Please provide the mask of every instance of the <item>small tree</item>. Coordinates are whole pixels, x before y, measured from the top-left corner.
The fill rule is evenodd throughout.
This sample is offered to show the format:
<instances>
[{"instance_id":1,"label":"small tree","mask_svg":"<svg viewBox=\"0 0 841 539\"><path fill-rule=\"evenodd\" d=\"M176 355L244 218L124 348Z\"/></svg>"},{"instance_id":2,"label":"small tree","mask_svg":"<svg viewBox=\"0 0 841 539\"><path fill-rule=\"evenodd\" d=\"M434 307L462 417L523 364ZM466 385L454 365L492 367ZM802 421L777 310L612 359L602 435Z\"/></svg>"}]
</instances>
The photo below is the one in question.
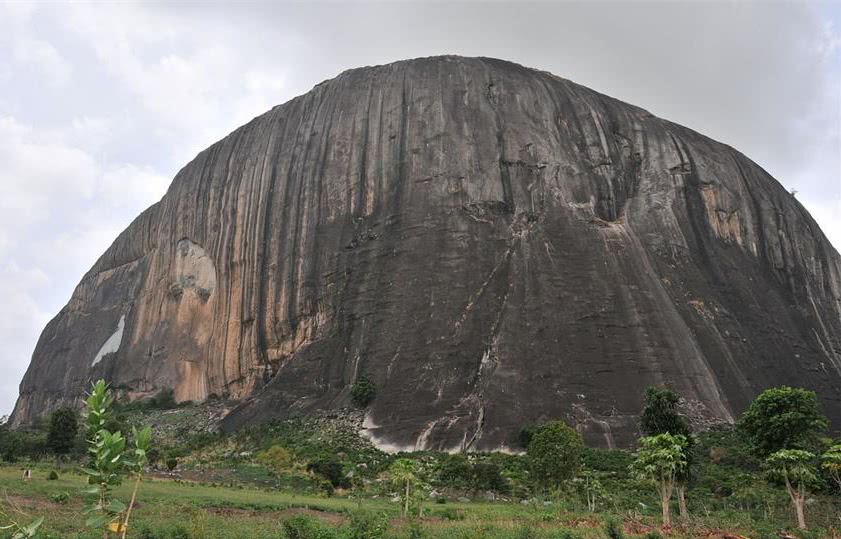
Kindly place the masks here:
<instances>
[{"instance_id":1,"label":"small tree","mask_svg":"<svg viewBox=\"0 0 841 539\"><path fill-rule=\"evenodd\" d=\"M135 481L130 502L126 511L122 526L122 539L125 539L132 510L135 504L138 490L144 474L145 468L148 462L147 454L150 449L152 436L151 428L148 426L141 430L133 429L134 446L130 454L126 457L125 462L126 470L131 478Z\"/></svg>"},{"instance_id":2,"label":"small tree","mask_svg":"<svg viewBox=\"0 0 841 539\"><path fill-rule=\"evenodd\" d=\"M527 451L527 456L533 481L545 487L555 487L574 476L580 465L581 455L584 449L583 441L579 433L562 421L555 421L545 425L538 431L532 435Z\"/></svg>"},{"instance_id":3,"label":"small tree","mask_svg":"<svg viewBox=\"0 0 841 539\"><path fill-rule=\"evenodd\" d=\"M121 533L125 539L129 519L146 463L146 456L151 444L151 429L147 427L139 431L134 429L133 433L134 443L133 447L127 451L127 441L120 431L112 432L105 427L112 421L113 398L107 385L102 379L94 383L86 401L86 420L90 461L89 467L83 470L87 475L92 486L87 492L96 495L96 499L82 511L89 516L86 523L90 527L103 530L103 539L107 539L110 532ZM127 475L135 479L135 484L129 506L113 496L113 488L121 484Z\"/></svg>"},{"instance_id":4,"label":"small tree","mask_svg":"<svg viewBox=\"0 0 841 539\"><path fill-rule=\"evenodd\" d=\"M821 466L829 475L837 485L840 492L841 490L841 443L837 443L824 452L821 458L822 462Z\"/></svg>"},{"instance_id":5,"label":"small tree","mask_svg":"<svg viewBox=\"0 0 841 539\"><path fill-rule=\"evenodd\" d=\"M680 401L679 395L668 388L659 388L651 386L647 388L645 395L645 403L641 416L641 430L645 436L654 436L666 433L685 436L687 441L687 447L685 452L687 464L676 476L675 490L677 495L681 518L688 518L688 511L686 501L686 491L691 479L692 461L692 447L694 443L689 423L684 416L679 413L677 408Z\"/></svg>"},{"instance_id":6,"label":"small tree","mask_svg":"<svg viewBox=\"0 0 841 539\"><path fill-rule=\"evenodd\" d=\"M573 480L578 488L579 492L584 496L589 512L595 512L598 499L604 497L604 487L594 471L587 468L582 468L578 473L574 480Z\"/></svg>"},{"instance_id":7,"label":"small tree","mask_svg":"<svg viewBox=\"0 0 841 539\"><path fill-rule=\"evenodd\" d=\"M355 381L351 389L351 398L354 404L361 408L365 408L373 401L376 396L376 387L367 375L362 375Z\"/></svg>"},{"instance_id":8,"label":"small tree","mask_svg":"<svg viewBox=\"0 0 841 539\"><path fill-rule=\"evenodd\" d=\"M817 481L813 463L815 455L808 451L793 449L784 449L771 454L766 460L766 464L772 477L782 479L794 507L799 528L805 530L806 526L804 510L805 500L808 487Z\"/></svg>"},{"instance_id":9,"label":"small tree","mask_svg":"<svg viewBox=\"0 0 841 539\"><path fill-rule=\"evenodd\" d=\"M74 409L68 408L62 408L57 410L51 415L49 429L47 437L47 444L51 451L55 454L57 465L60 466L62 457L70 453L74 446L76 437L78 433L78 422L77 413Z\"/></svg>"},{"instance_id":10,"label":"small tree","mask_svg":"<svg viewBox=\"0 0 841 539\"><path fill-rule=\"evenodd\" d=\"M682 435L673 435L666 433L655 436L641 438L639 442L640 446L632 466L632 471L637 478L653 482L660 497L662 514L662 521L664 526L671 526L670 511L670 502L678 474L682 472L687 465L686 454L687 438Z\"/></svg>"},{"instance_id":11,"label":"small tree","mask_svg":"<svg viewBox=\"0 0 841 539\"><path fill-rule=\"evenodd\" d=\"M739 428L745 435L755 455L762 458L783 449L791 449L814 450L819 443L822 434L828 426L827 419L820 413L816 395L813 391L783 386L763 391L752 403L742 416L739 423Z\"/></svg>"},{"instance_id":12,"label":"small tree","mask_svg":"<svg viewBox=\"0 0 841 539\"><path fill-rule=\"evenodd\" d=\"M417 465L415 461L411 459L402 458L394 461L389 469L389 478L392 484L400 489L400 497L402 502L402 508L401 513L405 518L408 514L412 497L412 491L420 481L417 472Z\"/></svg>"},{"instance_id":13,"label":"small tree","mask_svg":"<svg viewBox=\"0 0 841 539\"><path fill-rule=\"evenodd\" d=\"M665 433L688 436L691 431L687 420L677 410L680 399L678 394L667 388L647 387L645 394L645 402L640 420L641 430L645 436L654 436Z\"/></svg>"}]
</instances>

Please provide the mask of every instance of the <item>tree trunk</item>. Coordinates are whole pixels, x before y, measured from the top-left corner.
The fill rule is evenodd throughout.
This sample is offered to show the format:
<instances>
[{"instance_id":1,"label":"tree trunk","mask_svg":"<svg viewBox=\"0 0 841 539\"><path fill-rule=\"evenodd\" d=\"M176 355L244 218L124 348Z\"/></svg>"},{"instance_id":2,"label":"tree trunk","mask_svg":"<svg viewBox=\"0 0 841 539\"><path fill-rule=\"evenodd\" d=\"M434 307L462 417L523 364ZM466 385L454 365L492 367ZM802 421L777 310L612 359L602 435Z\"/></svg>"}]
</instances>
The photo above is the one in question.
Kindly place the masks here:
<instances>
[{"instance_id":1,"label":"tree trunk","mask_svg":"<svg viewBox=\"0 0 841 539\"><path fill-rule=\"evenodd\" d=\"M666 489L663 489L661 493L662 522L664 527L670 527L671 523L670 518L670 497L667 493Z\"/></svg>"},{"instance_id":2,"label":"tree trunk","mask_svg":"<svg viewBox=\"0 0 841 539\"><path fill-rule=\"evenodd\" d=\"M130 501L123 524L122 535L122 539L126 539L127 530L132 510L136 500L136 497L141 479L139 475L136 480Z\"/></svg>"},{"instance_id":3,"label":"tree trunk","mask_svg":"<svg viewBox=\"0 0 841 539\"><path fill-rule=\"evenodd\" d=\"M784 472L783 476L784 478L786 489L795 508L796 516L798 524L798 528L803 530L807 529L805 521L804 507L805 497L805 489L800 485L796 490L789 480L788 474Z\"/></svg>"},{"instance_id":4,"label":"tree trunk","mask_svg":"<svg viewBox=\"0 0 841 539\"><path fill-rule=\"evenodd\" d=\"M410 488L410 484L408 480L406 481L405 492L405 496L403 512L403 517L408 516L409 504Z\"/></svg>"},{"instance_id":5,"label":"tree trunk","mask_svg":"<svg viewBox=\"0 0 841 539\"><path fill-rule=\"evenodd\" d=\"M807 528L805 520L804 507L804 497L798 496L795 502L795 506L798 525L798 529L806 530Z\"/></svg>"},{"instance_id":6,"label":"tree trunk","mask_svg":"<svg viewBox=\"0 0 841 539\"><path fill-rule=\"evenodd\" d=\"M686 493L686 484L678 484L676 488L677 492L679 507L679 511L681 519L687 519L689 515L688 516L688 512L685 493Z\"/></svg>"}]
</instances>

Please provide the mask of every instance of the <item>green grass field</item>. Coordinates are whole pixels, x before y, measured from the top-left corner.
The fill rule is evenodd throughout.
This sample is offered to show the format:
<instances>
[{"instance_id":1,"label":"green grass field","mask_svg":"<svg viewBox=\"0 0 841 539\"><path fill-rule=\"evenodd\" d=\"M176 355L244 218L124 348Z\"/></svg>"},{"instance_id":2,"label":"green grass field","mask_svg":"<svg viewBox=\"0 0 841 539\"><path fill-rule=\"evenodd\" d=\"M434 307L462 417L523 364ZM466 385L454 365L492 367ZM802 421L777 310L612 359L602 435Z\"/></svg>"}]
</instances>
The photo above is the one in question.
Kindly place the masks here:
<instances>
[{"instance_id":1,"label":"green grass field","mask_svg":"<svg viewBox=\"0 0 841 539\"><path fill-rule=\"evenodd\" d=\"M128 536L140 539L273 538L293 539L283 530L282 521L303 514L321 523L326 531L335 530L336 536L351 539L376 539L370 532L355 530L350 523L353 515L361 511L380 513L388 522L387 537L414 539L567 539L574 537L585 539L607 537L604 530L606 515L568 512L543 503L484 502L425 504L425 517L411 520L399 518L399 504L383 498L367 499L360 503L350 498L294 494L290 492L213 486L157 478L144 481L139 498L140 504L133 517ZM22 521L46 517L38 537L70 539L102 537L101 533L85 529L82 509L85 478L67 469L58 480L47 481L48 467L37 467L30 481L23 481L20 466L0 466L0 503L5 513ZM734 513L695 517L690 523L675 527L671 536L722 538L738 535L754 538L776 536L777 527L767 527ZM656 518L623 514L622 518L626 536L639 537L656 528ZM833 537L830 529L826 527L797 537ZM128 484L117 489L117 495L125 500L130 496ZM54 501L54 496L69 493L70 499L63 503ZM312 539L327 539L321 535Z\"/></svg>"}]
</instances>

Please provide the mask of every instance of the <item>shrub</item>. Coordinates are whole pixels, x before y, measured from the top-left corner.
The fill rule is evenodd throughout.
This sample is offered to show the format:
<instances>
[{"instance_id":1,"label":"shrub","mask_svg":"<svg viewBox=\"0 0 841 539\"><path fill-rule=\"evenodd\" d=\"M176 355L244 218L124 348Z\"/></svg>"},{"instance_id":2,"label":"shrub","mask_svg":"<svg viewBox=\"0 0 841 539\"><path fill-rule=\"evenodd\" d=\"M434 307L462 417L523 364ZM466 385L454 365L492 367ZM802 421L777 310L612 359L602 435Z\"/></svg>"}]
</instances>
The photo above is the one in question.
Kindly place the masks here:
<instances>
[{"instance_id":1,"label":"shrub","mask_svg":"<svg viewBox=\"0 0 841 539\"><path fill-rule=\"evenodd\" d=\"M153 397L149 401L149 406L154 409L166 410L176 408L178 405L174 395L174 390L171 388L163 388Z\"/></svg>"},{"instance_id":2,"label":"shrub","mask_svg":"<svg viewBox=\"0 0 841 539\"><path fill-rule=\"evenodd\" d=\"M147 459L150 465L154 466L158 463L161 457L160 451L156 448L151 448L147 453Z\"/></svg>"},{"instance_id":3,"label":"shrub","mask_svg":"<svg viewBox=\"0 0 841 539\"><path fill-rule=\"evenodd\" d=\"M178 464L178 459L175 457L168 457L165 463L167 468L170 472L172 472L177 468Z\"/></svg>"},{"instance_id":4,"label":"shrub","mask_svg":"<svg viewBox=\"0 0 841 539\"><path fill-rule=\"evenodd\" d=\"M356 512L351 515L351 521L348 530L347 539L382 539L387 535L388 529L388 521L384 514L373 512Z\"/></svg>"},{"instance_id":5,"label":"shrub","mask_svg":"<svg viewBox=\"0 0 841 539\"><path fill-rule=\"evenodd\" d=\"M279 445L274 445L268 449L257 454L256 461L260 464L270 469L276 473L281 473L291 468L294 463L294 457L288 449Z\"/></svg>"},{"instance_id":6,"label":"shrub","mask_svg":"<svg viewBox=\"0 0 841 539\"><path fill-rule=\"evenodd\" d=\"M608 539L625 539L622 523L617 519L611 518L606 520L604 528L605 533Z\"/></svg>"},{"instance_id":7,"label":"shrub","mask_svg":"<svg viewBox=\"0 0 841 539\"><path fill-rule=\"evenodd\" d=\"M350 488L349 481L344 477L341 463L330 458L323 457L311 462L307 466L307 470L327 480L335 488Z\"/></svg>"},{"instance_id":8,"label":"shrub","mask_svg":"<svg viewBox=\"0 0 841 539\"><path fill-rule=\"evenodd\" d=\"M453 487L466 487L472 479L473 471L469 461L464 454L456 454L446 455L439 466L438 475L439 480L445 485Z\"/></svg>"},{"instance_id":9,"label":"shrub","mask_svg":"<svg viewBox=\"0 0 841 539\"><path fill-rule=\"evenodd\" d=\"M46 479L52 481L60 479L58 474L55 470L51 470Z\"/></svg>"},{"instance_id":10,"label":"shrub","mask_svg":"<svg viewBox=\"0 0 841 539\"><path fill-rule=\"evenodd\" d=\"M544 486L556 486L561 483L572 478L580 465L580 460L584 447L581 436L564 422L558 421L546 425L533 436L528 447L527 454L533 478L538 483Z\"/></svg>"},{"instance_id":11,"label":"shrub","mask_svg":"<svg viewBox=\"0 0 841 539\"><path fill-rule=\"evenodd\" d=\"M57 493L50 496L51 501L55 503L62 504L66 504L70 499L70 494L67 492L60 492L62 493Z\"/></svg>"},{"instance_id":12,"label":"shrub","mask_svg":"<svg viewBox=\"0 0 841 539\"><path fill-rule=\"evenodd\" d=\"M206 539L209 535L209 520L207 512L204 510L197 510L193 512L190 520L189 531L190 539Z\"/></svg>"},{"instance_id":13,"label":"shrub","mask_svg":"<svg viewBox=\"0 0 841 539\"><path fill-rule=\"evenodd\" d=\"M373 401L376 396L376 388L372 381L366 375L362 375L355 381L351 389L351 398L354 404L361 408L365 408Z\"/></svg>"},{"instance_id":14,"label":"shrub","mask_svg":"<svg viewBox=\"0 0 841 539\"><path fill-rule=\"evenodd\" d=\"M312 518L301 515L296 515L283 521L281 525L286 539L333 539L335 533L320 522Z\"/></svg>"},{"instance_id":15,"label":"shrub","mask_svg":"<svg viewBox=\"0 0 841 539\"><path fill-rule=\"evenodd\" d=\"M518 438L518 440L522 448L527 449L530 443L532 438L544 425L529 425L521 429Z\"/></svg>"},{"instance_id":16,"label":"shrub","mask_svg":"<svg viewBox=\"0 0 841 539\"><path fill-rule=\"evenodd\" d=\"M465 519L465 516L463 512L453 508L447 508L431 511L431 515L436 516L444 520L453 521L461 521Z\"/></svg>"},{"instance_id":17,"label":"shrub","mask_svg":"<svg viewBox=\"0 0 841 539\"><path fill-rule=\"evenodd\" d=\"M473 487L477 490L489 490L499 492L503 492L507 489L507 485L501 474L500 467L493 463L480 463L473 465Z\"/></svg>"}]
</instances>

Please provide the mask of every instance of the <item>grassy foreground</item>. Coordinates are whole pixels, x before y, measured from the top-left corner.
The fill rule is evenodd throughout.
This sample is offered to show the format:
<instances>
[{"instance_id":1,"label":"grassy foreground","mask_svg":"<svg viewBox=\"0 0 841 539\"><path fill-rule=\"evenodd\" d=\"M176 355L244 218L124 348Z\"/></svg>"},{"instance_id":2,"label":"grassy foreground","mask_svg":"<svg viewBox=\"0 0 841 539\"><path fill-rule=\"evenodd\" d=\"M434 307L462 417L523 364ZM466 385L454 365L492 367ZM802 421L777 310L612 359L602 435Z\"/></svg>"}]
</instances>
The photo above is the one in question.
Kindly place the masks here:
<instances>
[{"instance_id":1,"label":"grassy foreground","mask_svg":"<svg viewBox=\"0 0 841 539\"><path fill-rule=\"evenodd\" d=\"M281 524L286 520L305 516L316 524L312 539L325 539L331 535L351 539L377 539L381 537L447 539L525 539L618 538L606 531L604 523L612 517L603 514L575 513L555 509L547 502L522 503L473 501L465 503L426 504L426 516L419 519L399 519L399 504L383 498L365 500L361 503L348 498L296 494L289 492L215 486L156 478L144 482L128 536L141 539L267 538L310 539L296 536ZM47 481L48 467L35 468L31 481L23 481L20 466L0 466L0 504L6 513L24 520L38 516L46 517L39 536L50 538L100 538L101 534L86 529L81 511L85 478L68 470L57 480ZM755 523L734 514L697 518L672 530L669 536L733 539L738 535L752 538L776 536L778 530L757 528ZM627 514L618 519L620 531L628 537L654 537L658 532L655 520ZM379 530L369 524L358 526L354 515L376 513L387 526ZM825 529L803 533L797 537L833 537L832 530ZM128 485L118 488L118 494L124 497L129 494Z\"/></svg>"}]
</instances>

